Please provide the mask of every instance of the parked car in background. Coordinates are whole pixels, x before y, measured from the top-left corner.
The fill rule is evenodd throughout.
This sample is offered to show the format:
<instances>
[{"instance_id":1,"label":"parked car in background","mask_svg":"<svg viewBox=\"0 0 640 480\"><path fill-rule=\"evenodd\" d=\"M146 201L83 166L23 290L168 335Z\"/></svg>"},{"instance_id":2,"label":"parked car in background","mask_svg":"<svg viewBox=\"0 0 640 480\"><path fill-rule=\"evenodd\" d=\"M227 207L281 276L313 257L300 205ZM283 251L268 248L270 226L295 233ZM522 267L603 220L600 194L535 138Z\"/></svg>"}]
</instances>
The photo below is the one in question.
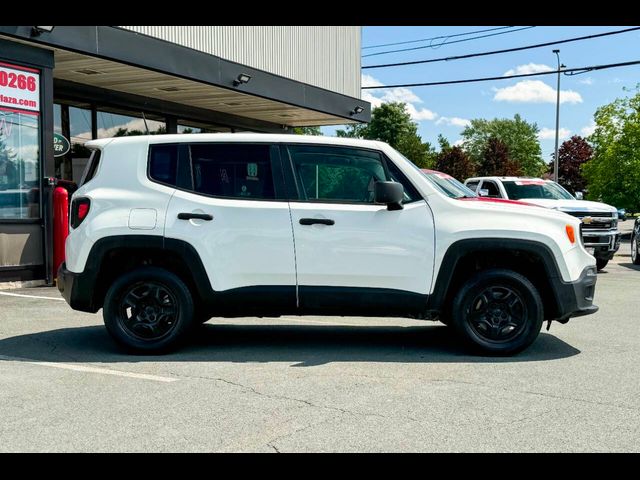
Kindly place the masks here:
<instances>
[{"instance_id":1,"label":"parked car in background","mask_svg":"<svg viewBox=\"0 0 640 480\"><path fill-rule=\"evenodd\" d=\"M562 322L598 311L593 303L597 274L595 260L585 249L579 234L580 221L556 211L508 202L476 201L463 185L458 193L451 193L451 180L437 188L416 166L390 146L382 142L342 138L238 133L234 134L163 135L94 139L85 145L94 150L79 189L73 194L65 263L58 270L58 287L73 309L95 313L102 308L105 327L118 344L136 352L157 353L177 347L197 325L213 317L304 315L399 317L439 320L450 326L463 342L484 354L509 355L523 350L537 338L544 320Z\"/></svg>"},{"instance_id":2,"label":"parked car in background","mask_svg":"<svg viewBox=\"0 0 640 480\"><path fill-rule=\"evenodd\" d=\"M632 262L636 265L640 265L640 217L636 217L633 228L631 236L631 256Z\"/></svg>"},{"instance_id":3,"label":"parked car in background","mask_svg":"<svg viewBox=\"0 0 640 480\"><path fill-rule=\"evenodd\" d=\"M618 220L621 221L626 221L627 219L626 213L626 209L622 208L617 210L618 212Z\"/></svg>"},{"instance_id":4,"label":"parked car in background","mask_svg":"<svg viewBox=\"0 0 640 480\"><path fill-rule=\"evenodd\" d=\"M521 177L475 177L465 180L465 185L483 197L521 200L541 206L558 210L580 219L582 223L581 230L585 246L590 253L596 258L598 270L602 270L620 247L620 233L618 229L618 212L615 207L599 202L578 200L556 182L537 178Z\"/></svg>"}]
</instances>

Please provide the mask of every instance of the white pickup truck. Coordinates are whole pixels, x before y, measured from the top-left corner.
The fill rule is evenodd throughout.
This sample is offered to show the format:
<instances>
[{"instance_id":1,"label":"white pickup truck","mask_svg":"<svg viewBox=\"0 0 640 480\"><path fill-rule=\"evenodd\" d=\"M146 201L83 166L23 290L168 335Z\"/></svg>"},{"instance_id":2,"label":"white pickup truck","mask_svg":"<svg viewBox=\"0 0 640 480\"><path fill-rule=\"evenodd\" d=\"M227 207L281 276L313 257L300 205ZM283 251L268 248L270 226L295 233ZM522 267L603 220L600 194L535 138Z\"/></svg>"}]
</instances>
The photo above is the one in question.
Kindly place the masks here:
<instances>
[{"instance_id":1,"label":"white pickup truck","mask_svg":"<svg viewBox=\"0 0 640 480\"><path fill-rule=\"evenodd\" d=\"M468 345L485 354L506 355L521 351L536 340L544 320L562 322L598 311L593 302L597 274L594 258L586 251L579 234L580 221L557 211L505 201L482 201L466 188L453 188L431 181L413 164L386 143L352 139L272 134L202 134L127 137L89 141L86 145L94 150L78 190L72 196L69 235L66 242L66 260L58 271L58 287L73 309L95 313L102 308L106 328L119 345L137 352L164 352L178 346L197 325L213 317L304 315L399 317L439 320L453 328Z\"/></svg>"},{"instance_id":2,"label":"white pickup truck","mask_svg":"<svg viewBox=\"0 0 640 480\"><path fill-rule=\"evenodd\" d=\"M585 247L596 259L598 270L602 270L620 247L620 232L618 228L618 213L616 208L605 203L577 199L561 186L555 182L538 178L520 177L474 177L466 180L465 185L482 197L517 200L561 211L580 219L582 223L581 230Z\"/></svg>"}]
</instances>

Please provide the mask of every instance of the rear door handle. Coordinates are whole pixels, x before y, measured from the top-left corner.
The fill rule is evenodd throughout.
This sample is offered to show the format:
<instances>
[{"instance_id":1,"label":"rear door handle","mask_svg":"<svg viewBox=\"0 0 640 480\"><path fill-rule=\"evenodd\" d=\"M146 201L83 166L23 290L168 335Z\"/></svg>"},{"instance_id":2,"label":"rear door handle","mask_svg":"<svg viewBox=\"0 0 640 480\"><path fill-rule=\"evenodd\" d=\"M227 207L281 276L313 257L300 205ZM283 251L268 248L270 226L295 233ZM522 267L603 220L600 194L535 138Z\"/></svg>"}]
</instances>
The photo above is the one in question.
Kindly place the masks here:
<instances>
[{"instance_id":1,"label":"rear door handle","mask_svg":"<svg viewBox=\"0 0 640 480\"><path fill-rule=\"evenodd\" d=\"M209 221L213 220L213 216L211 214L199 213L193 213L181 212L183 213L178 213L177 218L181 220L185 220L198 219L202 220Z\"/></svg>"},{"instance_id":2,"label":"rear door handle","mask_svg":"<svg viewBox=\"0 0 640 480\"><path fill-rule=\"evenodd\" d=\"M313 218L303 218L298 221L302 225L310 225L319 224L326 225L330 226L335 224L335 221L331 219Z\"/></svg>"}]
</instances>

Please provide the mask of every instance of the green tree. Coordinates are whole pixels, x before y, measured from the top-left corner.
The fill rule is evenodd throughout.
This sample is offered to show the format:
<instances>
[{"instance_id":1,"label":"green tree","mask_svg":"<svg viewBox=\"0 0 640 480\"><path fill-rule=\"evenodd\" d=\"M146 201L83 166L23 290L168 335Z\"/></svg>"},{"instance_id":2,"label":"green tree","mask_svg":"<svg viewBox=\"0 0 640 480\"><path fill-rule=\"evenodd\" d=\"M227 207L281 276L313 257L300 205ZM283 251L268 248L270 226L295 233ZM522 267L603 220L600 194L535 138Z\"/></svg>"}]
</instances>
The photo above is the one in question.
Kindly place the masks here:
<instances>
[{"instance_id":1,"label":"green tree","mask_svg":"<svg viewBox=\"0 0 640 480\"><path fill-rule=\"evenodd\" d=\"M505 143L500 140L497 137L493 136L488 139L481 159L477 174L479 176L519 176L523 174L519 165L510 158L509 150Z\"/></svg>"},{"instance_id":2,"label":"green tree","mask_svg":"<svg viewBox=\"0 0 640 480\"><path fill-rule=\"evenodd\" d=\"M440 151L437 155L435 161L435 170L448 174L462 182L466 179L476 175L476 168L472 160L466 152L460 146L451 146L447 139L439 134L438 140L440 147Z\"/></svg>"},{"instance_id":3,"label":"green tree","mask_svg":"<svg viewBox=\"0 0 640 480\"><path fill-rule=\"evenodd\" d=\"M561 185L571 192L584 191L586 187L586 181L582 174L581 170L582 166L592 158L593 150L587 141L581 136L575 135L563 142L559 149L559 173L558 180ZM553 159L549 164L548 169L548 173L553 175L554 165Z\"/></svg>"},{"instance_id":4,"label":"green tree","mask_svg":"<svg viewBox=\"0 0 640 480\"><path fill-rule=\"evenodd\" d=\"M417 131L418 125L412 121L404 103L399 102L384 103L373 109L371 122L367 125L358 124L348 126L346 130L338 130L336 133L338 137L358 138L383 141L396 149L416 165L422 168L427 168L433 165L436 155L432 146L428 143L424 143Z\"/></svg>"},{"instance_id":5,"label":"green tree","mask_svg":"<svg viewBox=\"0 0 640 480\"><path fill-rule=\"evenodd\" d=\"M513 119L474 119L469 126L465 127L461 134L463 139L463 147L472 159L476 165L480 166L489 139L495 137L505 144L508 149L510 157L521 170L523 175L539 177L546 171L546 165L541 156L540 144L537 136L539 127L534 123L529 123L516 114Z\"/></svg>"},{"instance_id":6,"label":"green tree","mask_svg":"<svg viewBox=\"0 0 640 480\"><path fill-rule=\"evenodd\" d=\"M625 208L629 211L636 212L640 211L640 88L636 87L636 93L631 96L617 99L612 102L597 109L594 117L596 126L595 131L588 139L593 147L593 158L584 164L582 171L587 182L589 198L602 201L620 208Z\"/></svg>"},{"instance_id":7,"label":"green tree","mask_svg":"<svg viewBox=\"0 0 640 480\"><path fill-rule=\"evenodd\" d=\"M366 128L366 124L351 124L346 126L346 129L342 130L342 129L336 131L337 137L350 138L364 138L363 134Z\"/></svg>"},{"instance_id":8,"label":"green tree","mask_svg":"<svg viewBox=\"0 0 640 480\"><path fill-rule=\"evenodd\" d=\"M318 136L322 135L321 129L318 125L313 127L294 127L293 132L294 134L303 135L311 135Z\"/></svg>"}]
</instances>

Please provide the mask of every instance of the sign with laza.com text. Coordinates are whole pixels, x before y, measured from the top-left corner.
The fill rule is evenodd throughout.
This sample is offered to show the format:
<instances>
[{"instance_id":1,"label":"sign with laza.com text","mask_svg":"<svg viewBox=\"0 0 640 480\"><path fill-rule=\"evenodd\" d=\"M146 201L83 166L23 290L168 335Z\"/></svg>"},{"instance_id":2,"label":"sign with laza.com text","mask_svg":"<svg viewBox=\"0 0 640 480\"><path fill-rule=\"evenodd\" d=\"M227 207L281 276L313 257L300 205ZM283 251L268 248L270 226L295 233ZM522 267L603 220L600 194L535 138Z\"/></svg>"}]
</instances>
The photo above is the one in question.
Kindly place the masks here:
<instances>
[{"instance_id":1,"label":"sign with laza.com text","mask_svg":"<svg viewBox=\"0 0 640 480\"><path fill-rule=\"evenodd\" d=\"M38 114L40 110L40 88L39 71L34 69L9 64L0 62L0 109L23 113Z\"/></svg>"}]
</instances>

